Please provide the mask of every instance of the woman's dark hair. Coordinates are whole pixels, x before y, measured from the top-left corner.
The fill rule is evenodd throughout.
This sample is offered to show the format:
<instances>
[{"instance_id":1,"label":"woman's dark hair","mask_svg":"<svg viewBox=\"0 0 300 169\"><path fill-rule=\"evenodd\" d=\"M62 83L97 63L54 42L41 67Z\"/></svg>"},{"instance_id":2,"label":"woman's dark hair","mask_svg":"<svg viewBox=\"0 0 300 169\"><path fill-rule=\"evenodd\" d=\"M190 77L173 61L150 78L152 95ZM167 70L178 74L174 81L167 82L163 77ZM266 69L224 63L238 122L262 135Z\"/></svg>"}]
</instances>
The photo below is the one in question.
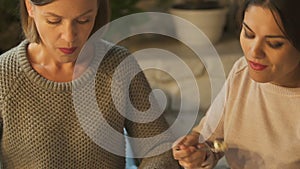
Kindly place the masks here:
<instances>
[{"instance_id":1,"label":"woman's dark hair","mask_svg":"<svg viewBox=\"0 0 300 169\"><path fill-rule=\"evenodd\" d=\"M40 42L41 40L35 24L33 20L28 14L25 3L25 0L20 0L20 14L22 27L25 37L31 42L41 43ZM91 33L92 34L109 22L110 18L110 13L109 0L98 0L98 10L97 15L95 19L95 23L93 29ZM55 0L30 0L30 2L34 5L41 6L45 5L54 1Z\"/></svg>"},{"instance_id":2,"label":"woman's dark hair","mask_svg":"<svg viewBox=\"0 0 300 169\"><path fill-rule=\"evenodd\" d=\"M284 34L297 50L300 51L300 12L299 8L298 1L290 0L243 0L240 9L238 16L239 27L241 28L244 17L244 15L249 6L261 6L261 7L270 9L279 27ZM280 21L281 19L282 27L279 25ZM278 20L279 18L275 16L277 15L281 18Z\"/></svg>"}]
</instances>

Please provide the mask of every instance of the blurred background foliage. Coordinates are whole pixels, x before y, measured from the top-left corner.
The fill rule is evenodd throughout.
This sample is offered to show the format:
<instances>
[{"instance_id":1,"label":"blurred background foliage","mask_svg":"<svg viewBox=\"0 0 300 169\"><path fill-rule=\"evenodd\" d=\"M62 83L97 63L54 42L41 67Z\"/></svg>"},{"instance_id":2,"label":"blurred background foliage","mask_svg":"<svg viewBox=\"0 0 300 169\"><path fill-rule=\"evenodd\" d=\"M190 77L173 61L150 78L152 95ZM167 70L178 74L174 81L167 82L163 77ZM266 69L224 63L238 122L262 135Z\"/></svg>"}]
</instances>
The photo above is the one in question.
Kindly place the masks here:
<instances>
[{"instance_id":1,"label":"blurred background foliage","mask_svg":"<svg viewBox=\"0 0 300 169\"><path fill-rule=\"evenodd\" d=\"M10 17L6 19L10 19L14 18L14 19L18 18L18 4L19 0L1 0L0 3L0 8L1 14L0 18L3 14L8 14L9 16Z\"/></svg>"},{"instance_id":2,"label":"blurred background foliage","mask_svg":"<svg viewBox=\"0 0 300 169\"><path fill-rule=\"evenodd\" d=\"M0 54L15 46L23 39L20 22L19 21L19 0L0 0ZM134 13L145 11L145 8L151 8L157 11L158 10L166 7L167 4L172 0L114 0L110 0L111 10L111 20ZM141 5L141 1L144 3Z\"/></svg>"},{"instance_id":3,"label":"blurred background foliage","mask_svg":"<svg viewBox=\"0 0 300 169\"><path fill-rule=\"evenodd\" d=\"M0 0L0 49L0 53L1 53L18 44L22 38L21 34L21 30L19 20L19 11L18 4L19 0Z\"/></svg>"},{"instance_id":4,"label":"blurred background foliage","mask_svg":"<svg viewBox=\"0 0 300 169\"><path fill-rule=\"evenodd\" d=\"M118 19L119 17L128 15L134 13L140 12L142 11L141 9L137 7L138 2L142 0L110 0L111 12L111 20Z\"/></svg>"}]
</instances>

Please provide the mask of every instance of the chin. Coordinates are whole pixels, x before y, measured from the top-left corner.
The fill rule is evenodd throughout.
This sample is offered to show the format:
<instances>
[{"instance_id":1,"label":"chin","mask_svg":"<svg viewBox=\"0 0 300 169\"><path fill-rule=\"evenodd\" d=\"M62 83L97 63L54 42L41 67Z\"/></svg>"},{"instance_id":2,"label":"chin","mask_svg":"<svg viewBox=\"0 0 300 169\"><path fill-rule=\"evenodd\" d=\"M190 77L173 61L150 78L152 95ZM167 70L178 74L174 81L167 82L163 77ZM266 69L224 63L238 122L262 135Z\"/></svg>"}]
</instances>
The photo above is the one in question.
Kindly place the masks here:
<instances>
[{"instance_id":1,"label":"chin","mask_svg":"<svg viewBox=\"0 0 300 169\"><path fill-rule=\"evenodd\" d=\"M73 58L70 57L66 57L68 58L61 58L60 61L62 63L69 63L76 62L77 57L76 59L76 57L71 57Z\"/></svg>"},{"instance_id":2,"label":"chin","mask_svg":"<svg viewBox=\"0 0 300 169\"><path fill-rule=\"evenodd\" d=\"M261 83L267 83L271 81L269 78L269 77L261 75L262 74L258 74L249 72L249 74L250 78L256 82Z\"/></svg>"}]
</instances>

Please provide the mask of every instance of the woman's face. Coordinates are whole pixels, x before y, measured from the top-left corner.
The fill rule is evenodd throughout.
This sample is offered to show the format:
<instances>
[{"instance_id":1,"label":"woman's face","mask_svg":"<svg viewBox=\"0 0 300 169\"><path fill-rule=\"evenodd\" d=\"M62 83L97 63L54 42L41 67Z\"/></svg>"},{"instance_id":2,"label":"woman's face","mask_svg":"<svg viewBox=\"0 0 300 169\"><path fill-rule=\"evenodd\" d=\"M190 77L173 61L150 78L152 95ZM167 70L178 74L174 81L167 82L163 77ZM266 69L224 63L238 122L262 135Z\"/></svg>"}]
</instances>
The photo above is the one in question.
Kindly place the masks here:
<instances>
[{"instance_id":1,"label":"woman's face","mask_svg":"<svg viewBox=\"0 0 300 169\"><path fill-rule=\"evenodd\" d=\"M240 36L240 40L242 48L248 63L249 69L249 74L252 79L258 82L263 82L261 83L270 82L279 85L289 87L299 87L300 83L299 84L300 78L299 76L300 72L300 54L287 39L279 27L278 24L281 25L281 22L278 18L279 23L277 24L274 17L269 9L256 6L249 6L245 13L242 30Z\"/></svg>"},{"instance_id":2,"label":"woman's face","mask_svg":"<svg viewBox=\"0 0 300 169\"><path fill-rule=\"evenodd\" d=\"M36 25L38 32L40 36L42 49L44 55L51 57L56 61L60 63L74 62L84 44L87 40L93 28L98 8L97 4L97 0L55 0L47 5L39 6L31 5L29 1L30 0L26 0L27 9L30 17L32 17Z\"/></svg>"}]
</instances>

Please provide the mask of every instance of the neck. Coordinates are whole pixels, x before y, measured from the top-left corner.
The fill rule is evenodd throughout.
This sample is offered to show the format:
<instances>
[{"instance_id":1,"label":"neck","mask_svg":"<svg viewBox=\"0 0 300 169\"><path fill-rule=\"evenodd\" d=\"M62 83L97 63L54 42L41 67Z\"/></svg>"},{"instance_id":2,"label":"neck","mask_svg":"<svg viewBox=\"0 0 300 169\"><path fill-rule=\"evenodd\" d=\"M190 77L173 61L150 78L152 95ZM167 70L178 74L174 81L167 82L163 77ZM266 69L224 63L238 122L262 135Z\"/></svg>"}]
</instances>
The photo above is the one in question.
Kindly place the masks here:
<instances>
[{"instance_id":1,"label":"neck","mask_svg":"<svg viewBox=\"0 0 300 169\"><path fill-rule=\"evenodd\" d=\"M74 73L75 61L66 62L62 62L58 61L47 52L46 48L44 48L42 44L30 43L28 47L28 57L32 67L41 75L47 79L50 80L58 82L68 82L73 80L73 79L78 77L82 72L74 76L73 71Z\"/></svg>"},{"instance_id":2,"label":"neck","mask_svg":"<svg viewBox=\"0 0 300 169\"><path fill-rule=\"evenodd\" d=\"M280 86L291 88L300 88L300 62L298 66L293 72L292 72L288 75L284 77L284 79L279 80L281 81L275 82L271 82L274 84Z\"/></svg>"}]
</instances>

